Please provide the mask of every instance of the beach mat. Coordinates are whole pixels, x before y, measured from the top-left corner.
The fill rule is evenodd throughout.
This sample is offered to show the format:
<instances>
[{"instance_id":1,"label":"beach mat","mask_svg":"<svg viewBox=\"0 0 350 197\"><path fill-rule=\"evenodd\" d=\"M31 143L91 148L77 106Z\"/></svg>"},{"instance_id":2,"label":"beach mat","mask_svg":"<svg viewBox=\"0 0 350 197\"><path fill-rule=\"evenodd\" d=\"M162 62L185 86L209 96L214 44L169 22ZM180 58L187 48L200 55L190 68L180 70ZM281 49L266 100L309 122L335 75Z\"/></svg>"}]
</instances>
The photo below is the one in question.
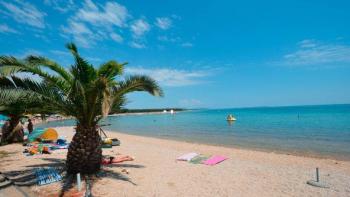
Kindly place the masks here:
<instances>
[{"instance_id":1,"label":"beach mat","mask_svg":"<svg viewBox=\"0 0 350 197\"><path fill-rule=\"evenodd\" d=\"M204 163L202 162L206 160L211 156L200 155L198 156L197 156L191 159L189 162L193 164L201 164Z\"/></svg>"},{"instance_id":2,"label":"beach mat","mask_svg":"<svg viewBox=\"0 0 350 197\"><path fill-rule=\"evenodd\" d=\"M229 158L222 156L216 155L214 156L213 156L208 159L204 161L203 160L203 164L208 165L215 165Z\"/></svg>"},{"instance_id":3,"label":"beach mat","mask_svg":"<svg viewBox=\"0 0 350 197\"><path fill-rule=\"evenodd\" d=\"M42 135L45 131L44 129L35 129L33 132L28 135L28 140L29 142L33 142L34 141Z\"/></svg>"},{"instance_id":4,"label":"beach mat","mask_svg":"<svg viewBox=\"0 0 350 197\"><path fill-rule=\"evenodd\" d=\"M49 167L47 168L40 168L35 170L36 178L37 176L37 181L38 185L44 185L49 184L55 182L61 181L62 179L62 177L55 168Z\"/></svg>"},{"instance_id":5,"label":"beach mat","mask_svg":"<svg viewBox=\"0 0 350 197\"><path fill-rule=\"evenodd\" d=\"M176 159L179 161L189 161L200 154L196 153L192 152L193 153L188 153L181 156Z\"/></svg>"}]
</instances>

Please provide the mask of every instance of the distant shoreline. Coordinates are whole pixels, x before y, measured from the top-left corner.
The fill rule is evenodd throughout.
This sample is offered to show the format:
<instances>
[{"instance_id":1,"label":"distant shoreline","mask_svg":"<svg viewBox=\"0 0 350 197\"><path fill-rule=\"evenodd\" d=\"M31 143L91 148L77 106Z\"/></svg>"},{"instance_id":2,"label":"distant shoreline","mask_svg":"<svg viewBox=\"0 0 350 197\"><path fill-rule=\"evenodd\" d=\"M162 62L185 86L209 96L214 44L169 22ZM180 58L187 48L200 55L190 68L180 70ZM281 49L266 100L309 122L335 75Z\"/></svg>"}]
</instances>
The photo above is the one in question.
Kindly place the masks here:
<instances>
[{"instance_id":1,"label":"distant shoreline","mask_svg":"<svg viewBox=\"0 0 350 197\"><path fill-rule=\"evenodd\" d=\"M119 113L107 115L112 117L114 116L118 116L133 115L145 115L160 114L172 114L168 111L166 112L160 111L156 111L152 112L131 112ZM190 111L188 110L183 110L175 111L174 109L174 113L178 113L186 111Z\"/></svg>"}]
</instances>

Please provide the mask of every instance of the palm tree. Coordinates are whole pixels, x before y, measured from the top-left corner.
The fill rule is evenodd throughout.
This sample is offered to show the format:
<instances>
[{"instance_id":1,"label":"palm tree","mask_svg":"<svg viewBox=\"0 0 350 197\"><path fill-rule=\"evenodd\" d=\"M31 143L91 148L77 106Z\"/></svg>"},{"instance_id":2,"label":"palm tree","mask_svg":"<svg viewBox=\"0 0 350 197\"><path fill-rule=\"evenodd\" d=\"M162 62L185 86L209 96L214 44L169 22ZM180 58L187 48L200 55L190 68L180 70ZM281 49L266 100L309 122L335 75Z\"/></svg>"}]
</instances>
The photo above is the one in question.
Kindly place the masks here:
<instances>
[{"instance_id":1,"label":"palm tree","mask_svg":"<svg viewBox=\"0 0 350 197\"><path fill-rule=\"evenodd\" d=\"M96 68L79 55L77 48L72 42L66 45L75 60L68 70L51 60L44 57L36 56L29 56L22 61L11 56L0 56L0 75L7 76L12 76L17 73L30 73L39 76L39 80L26 77L15 77L15 84L20 88L8 90L9 91L29 91L33 93L44 106L53 110L63 115L75 117L76 121L76 132L69 147L66 164L67 172L71 174L80 173L90 174L95 173L100 170L102 157L101 140L96 127L100 120L109 113L111 109L117 109L125 100L125 94L136 91L145 91L155 96L163 96L162 90L154 80L146 76L140 75L129 76L122 80L115 80L121 78L126 63L121 64L112 60L105 63Z\"/></svg>"},{"instance_id":2,"label":"palm tree","mask_svg":"<svg viewBox=\"0 0 350 197\"><path fill-rule=\"evenodd\" d=\"M31 92L23 91L13 91L12 89L18 88L14 81L16 81L16 76L2 77L0 75L0 86L1 90L0 97L0 113L9 117L9 123L8 127L4 130L2 132L1 144L5 144L14 142L12 141L17 138L17 141L23 141L23 133L21 134L19 133L24 131L21 128L20 119L24 117L28 113L44 113L51 112L43 107L38 99L33 97L34 96ZM22 136L22 139L19 138Z\"/></svg>"}]
</instances>

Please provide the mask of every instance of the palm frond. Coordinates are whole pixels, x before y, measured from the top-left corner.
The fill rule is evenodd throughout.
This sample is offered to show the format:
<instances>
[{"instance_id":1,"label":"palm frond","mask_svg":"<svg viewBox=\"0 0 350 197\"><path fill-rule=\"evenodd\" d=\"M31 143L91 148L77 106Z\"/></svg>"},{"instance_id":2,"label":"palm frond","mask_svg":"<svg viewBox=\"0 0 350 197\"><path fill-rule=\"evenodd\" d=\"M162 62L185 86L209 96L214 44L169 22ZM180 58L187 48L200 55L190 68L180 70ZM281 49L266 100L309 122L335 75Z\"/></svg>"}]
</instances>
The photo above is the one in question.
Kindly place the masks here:
<instances>
[{"instance_id":1,"label":"palm frond","mask_svg":"<svg viewBox=\"0 0 350 197\"><path fill-rule=\"evenodd\" d=\"M66 46L68 50L69 49L75 60L75 64L72 66L71 71L71 72L75 79L79 80L83 86L88 86L90 82L96 79L97 75L96 71L92 65L88 63L88 61L82 58L79 54L76 46L72 43L68 43Z\"/></svg>"},{"instance_id":2,"label":"palm frond","mask_svg":"<svg viewBox=\"0 0 350 197\"><path fill-rule=\"evenodd\" d=\"M14 92L21 92L24 94L30 94L33 96L29 97L25 97L28 102L30 102L33 100L38 99L45 103L45 105L55 109L60 110L65 114L70 115L72 114L72 106L66 99L60 90L61 89L55 88L45 83L41 82L34 81L33 79L27 78L23 78L12 76L12 79L16 87L16 89L11 90Z\"/></svg>"},{"instance_id":3,"label":"palm frond","mask_svg":"<svg viewBox=\"0 0 350 197\"><path fill-rule=\"evenodd\" d=\"M8 77L0 76L0 87L4 88L5 87L10 87L15 88L15 84L13 82L10 77Z\"/></svg>"},{"instance_id":4,"label":"palm frond","mask_svg":"<svg viewBox=\"0 0 350 197\"><path fill-rule=\"evenodd\" d=\"M161 88L160 88L155 80L147 76L143 75L133 75L135 76L130 76L128 77L123 81L114 87L114 97L118 98L121 96L130 92L141 91L145 91L155 96L163 96L163 92Z\"/></svg>"},{"instance_id":5,"label":"palm frond","mask_svg":"<svg viewBox=\"0 0 350 197\"><path fill-rule=\"evenodd\" d=\"M28 101L35 100L37 99L36 95L32 91L28 91L20 89L8 88L3 87L1 88L0 89L0 105L3 106L11 104L13 102L23 101L24 102Z\"/></svg>"},{"instance_id":6,"label":"palm frond","mask_svg":"<svg viewBox=\"0 0 350 197\"><path fill-rule=\"evenodd\" d=\"M53 71L54 71L60 76L68 82L70 82L72 81L72 77L70 73L65 69L61 66L55 62L47 58L39 56L35 56L29 55L31 56L27 56L25 60L31 64L34 65L38 66L42 66L48 68Z\"/></svg>"},{"instance_id":7,"label":"palm frond","mask_svg":"<svg viewBox=\"0 0 350 197\"><path fill-rule=\"evenodd\" d=\"M0 76L8 76L13 75L19 73L29 73L38 75L42 79L52 84L54 84L63 90L67 90L68 86L69 87L62 77L52 75L47 72L43 71L40 67L34 64L30 64L26 61L20 60L12 56L0 56Z\"/></svg>"},{"instance_id":8,"label":"palm frond","mask_svg":"<svg viewBox=\"0 0 350 197\"><path fill-rule=\"evenodd\" d=\"M95 126L99 120L111 112L115 113L120 111L127 101L125 95L128 93L136 91L144 91L156 96L163 96L163 91L153 79L149 77L140 75L130 76L121 81L117 81L118 77L123 74L123 69L126 63L119 63L116 61L107 61L96 70L88 61L81 57L75 44L69 42L66 46L73 56L75 63L68 69L66 69L55 62L47 58L39 56L29 56L24 59L18 59L12 56L0 56L0 108L14 111L13 107L16 105L21 109L36 111L40 110L39 102L42 110L53 111L62 114L76 117L78 123L87 126ZM19 75L17 73L28 73L39 76L41 80L34 80L27 76Z\"/></svg>"},{"instance_id":9,"label":"palm frond","mask_svg":"<svg viewBox=\"0 0 350 197\"><path fill-rule=\"evenodd\" d=\"M128 63L119 64L118 62L117 62L113 60L111 61L109 61L103 64L99 67L98 71L97 71L99 76L105 77L105 78L113 80L117 75L122 75L124 66Z\"/></svg>"}]
</instances>

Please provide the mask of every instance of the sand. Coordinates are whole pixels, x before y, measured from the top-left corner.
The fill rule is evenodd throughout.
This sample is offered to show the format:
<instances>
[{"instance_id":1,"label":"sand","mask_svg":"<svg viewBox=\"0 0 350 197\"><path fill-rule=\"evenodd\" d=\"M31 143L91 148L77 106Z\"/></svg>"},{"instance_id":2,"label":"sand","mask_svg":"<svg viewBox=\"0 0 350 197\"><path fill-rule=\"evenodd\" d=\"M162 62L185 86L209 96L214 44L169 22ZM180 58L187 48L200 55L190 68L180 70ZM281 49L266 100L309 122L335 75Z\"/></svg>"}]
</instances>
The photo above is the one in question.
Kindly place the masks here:
<instances>
[{"instance_id":1,"label":"sand","mask_svg":"<svg viewBox=\"0 0 350 197\"><path fill-rule=\"evenodd\" d=\"M298 196L350 196L350 161L343 161L282 154L206 145L130 135L114 132L107 132L110 137L118 137L121 141L121 146L103 150L104 155L115 155L119 153L134 156L135 160L102 168L106 171L110 171L102 178L95 180L92 188L93 196L129 196L133 197L140 196L199 196L203 197L208 196ZM0 147L0 151L9 151L14 153L0 159L0 171L5 172L22 169L31 169L39 164L51 164L64 162L67 151L63 150L54 151L52 155L38 155L29 157L22 154L23 146L16 144ZM209 166L176 161L177 157L188 152L196 152L209 155L223 155L229 157L229 159L215 166ZM29 188L38 196L52 196L58 193L62 186L61 182L44 186L33 186ZM330 189L318 188L306 184L307 180L315 179L315 167L320 167L320 179L328 185ZM61 135L70 139L74 133L72 127L61 127L57 129ZM123 168L127 170L129 174L122 172Z\"/></svg>"}]
</instances>

